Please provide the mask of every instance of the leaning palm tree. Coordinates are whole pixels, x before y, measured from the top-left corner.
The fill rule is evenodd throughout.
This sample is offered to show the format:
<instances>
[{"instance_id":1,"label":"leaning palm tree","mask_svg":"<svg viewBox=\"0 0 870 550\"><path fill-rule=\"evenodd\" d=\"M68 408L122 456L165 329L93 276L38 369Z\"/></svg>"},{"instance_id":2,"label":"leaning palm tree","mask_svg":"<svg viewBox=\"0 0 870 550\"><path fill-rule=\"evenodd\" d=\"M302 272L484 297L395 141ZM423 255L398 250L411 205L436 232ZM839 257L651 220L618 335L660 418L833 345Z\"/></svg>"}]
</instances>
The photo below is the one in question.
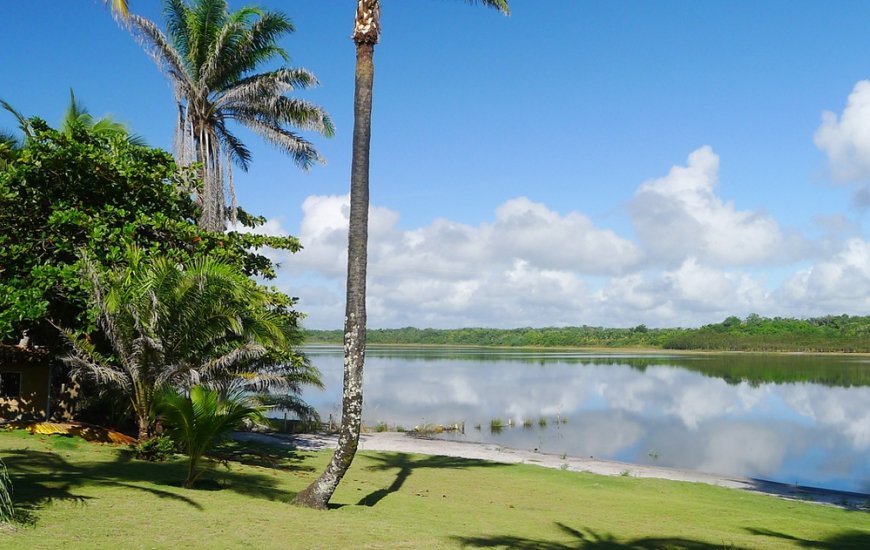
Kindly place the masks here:
<instances>
[{"instance_id":1,"label":"leaning palm tree","mask_svg":"<svg viewBox=\"0 0 870 550\"><path fill-rule=\"evenodd\" d=\"M356 54L353 147L351 175L346 306L344 334L344 384L342 404L342 419L337 449L322 475L296 496L294 503L318 509L325 509L335 490L351 464L358 446L361 425L363 394L362 383L366 336L366 303L367 236L369 200L369 161L373 83L374 72L373 55L380 33L380 0L358 0L353 37L356 47ZM479 3L509 14L508 0L465 0L472 4Z\"/></svg>"},{"instance_id":2,"label":"leaning palm tree","mask_svg":"<svg viewBox=\"0 0 870 550\"><path fill-rule=\"evenodd\" d=\"M92 376L97 383L112 388L129 398L138 425L140 441L152 435L154 396L165 387L187 387L234 372L241 373L239 367L289 348L288 335L296 330L293 320L275 309L269 293L229 265L206 258L192 262L186 269L164 257L147 257L135 249L129 252L127 267L102 274L91 261L86 258L84 271L100 327L111 347L112 356L101 354L91 340L66 332L73 351L65 360L77 374Z\"/></svg>"},{"instance_id":3,"label":"leaning palm tree","mask_svg":"<svg viewBox=\"0 0 870 550\"><path fill-rule=\"evenodd\" d=\"M286 93L318 84L314 75L307 70L285 67L257 74L258 68L276 58L288 60L287 52L277 44L281 37L294 31L293 25L284 14L250 7L229 13L226 0L196 0L190 4L184 0L165 0L166 35L151 21L135 15L129 16L132 28L173 85L177 104L175 156L180 165L199 163L202 180L200 226L211 231L224 231L227 214L227 200L224 189L229 193L229 218L234 221L237 209L232 170L233 164L247 171L251 160L251 152L230 129L230 122L237 122L252 130L290 156L298 166L306 170L321 159L313 145L291 129L312 130L331 137L335 130L325 110L306 101L287 97Z\"/></svg>"}]
</instances>

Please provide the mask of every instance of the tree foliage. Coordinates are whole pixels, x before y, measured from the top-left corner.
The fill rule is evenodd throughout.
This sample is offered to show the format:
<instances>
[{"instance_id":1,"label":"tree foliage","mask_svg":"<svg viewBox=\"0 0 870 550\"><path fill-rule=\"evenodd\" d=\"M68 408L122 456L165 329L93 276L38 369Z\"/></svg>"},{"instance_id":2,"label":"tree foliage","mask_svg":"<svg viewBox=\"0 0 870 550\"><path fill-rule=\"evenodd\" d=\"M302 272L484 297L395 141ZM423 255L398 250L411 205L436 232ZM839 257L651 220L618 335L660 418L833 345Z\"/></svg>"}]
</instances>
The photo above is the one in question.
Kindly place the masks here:
<instances>
[{"instance_id":1,"label":"tree foliage","mask_svg":"<svg viewBox=\"0 0 870 550\"><path fill-rule=\"evenodd\" d=\"M735 316L727 317L724 321L692 329L680 328L651 328L641 325L631 328L613 328L586 326L572 327L550 327L505 329L483 328L441 329L407 327L396 329L376 329L367 331L367 341L373 344L402 344L531 347L661 348L666 349L728 351L870 352L870 316L831 315L806 319L784 318L780 317L768 318L753 314L743 320ZM329 343L341 343L342 330L307 330L306 340Z\"/></svg>"},{"instance_id":2,"label":"tree foliage","mask_svg":"<svg viewBox=\"0 0 870 550\"><path fill-rule=\"evenodd\" d=\"M306 378L318 381L316 370L299 368L308 364L292 348L299 340L295 314L231 265L208 258L198 258L185 267L163 256L145 256L138 250L130 249L125 268L101 271L85 258L84 275L99 325L113 352L111 357L100 353L89 338L68 334L74 351L64 360L78 373L91 375L98 384L114 388L129 398L138 423L140 441L152 434L154 397L165 388L188 388L195 385L215 383L228 389L224 393L248 390L256 380L262 385L256 389L266 393L277 385L286 392L300 369Z\"/></svg>"},{"instance_id":3,"label":"tree foliage","mask_svg":"<svg viewBox=\"0 0 870 550\"><path fill-rule=\"evenodd\" d=\"M137 146L118 135L102 135L85 126L77 126L65 134L54 130L37 118L28 122L32 134L10 163L0 171L0 342L15 342L27 332L37 344L57 346L57 333L48 320L81 334L96 329L96 316L87 306L87 284L81 277L83 252L100 266L125 266L127 248L133 244L149 255L163 255L170 261L186 264L206 256L230 264L246 275L269 279L275 277L275 267L270 259L255 251L264 247L296 251L301 247L295 238L204 231L196 226L197 207L190 193L200 185L191 169L180 169L165 151ZM252 226L264 220L243 212L240 220ZM273 293L289 309L294 299Z\"/></svg>"}]
</instances>

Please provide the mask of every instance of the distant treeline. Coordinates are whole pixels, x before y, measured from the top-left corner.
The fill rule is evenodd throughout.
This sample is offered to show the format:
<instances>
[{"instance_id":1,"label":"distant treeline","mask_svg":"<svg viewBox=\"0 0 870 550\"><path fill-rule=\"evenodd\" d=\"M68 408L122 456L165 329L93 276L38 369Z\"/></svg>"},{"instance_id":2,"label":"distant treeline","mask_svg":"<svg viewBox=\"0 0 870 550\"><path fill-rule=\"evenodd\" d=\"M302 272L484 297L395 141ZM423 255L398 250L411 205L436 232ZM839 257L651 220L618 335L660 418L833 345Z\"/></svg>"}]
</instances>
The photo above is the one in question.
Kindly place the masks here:
<instances>
[{"instance_id":1,"label":"distant treeline","mask_svg":"<svg viewBox=\"0 0 870 550\"><path fill-rule=\"evenodd\" d=\"M372 344L402 344L531 347L592 347L669 349L676 350L832 352L870 352L870 316L827 316L808 319L768 318L753 314L744 319L729 317L720 323L707 325L694 329L667 328L653 329L640 325L632 328L568 327L501 329L479 328L447 329L421 329L410 327L395 329L374 329L368 331L368 342ZM342 330L306 330L307 342L342 343Z\"/></svg>"}]
</instances>

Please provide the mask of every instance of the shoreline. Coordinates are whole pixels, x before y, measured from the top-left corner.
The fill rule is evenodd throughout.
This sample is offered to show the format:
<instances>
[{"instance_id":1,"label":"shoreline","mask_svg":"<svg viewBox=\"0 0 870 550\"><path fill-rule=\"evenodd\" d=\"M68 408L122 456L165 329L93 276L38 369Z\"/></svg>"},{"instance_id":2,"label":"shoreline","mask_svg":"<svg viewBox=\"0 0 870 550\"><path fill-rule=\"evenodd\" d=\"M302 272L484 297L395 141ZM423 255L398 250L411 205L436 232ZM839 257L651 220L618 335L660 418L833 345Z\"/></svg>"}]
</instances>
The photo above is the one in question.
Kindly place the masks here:
<instances>
[{"instance_id":1,"label":"shoreline","mask_svg":"<svg viewBox=\"0 0 870 550\"><path fill-rule=\"evenodd\" d=\"M561 470L612 476L625 476L707 484L727 488L764 494L780 498L833 506L853 510L867 510L870 502L870 494L792 485L765 480L715 474L669 467L641 465L601 459L564 456L508 448L489 443L455 441L410 435L396 432L361 433L358 450L444 456L509 464L525 464ZM286 445L301 451L319 451L336 448L337 436L322 434L267 434L251 432L234 432L231 437L238 441L251 441L272 445Z\"/></svg>"},{"instance_id":2,"label":"shoreline","mask_svg":"<svg viewBox=\"0 0 870 550\"><path fill-rule=\"evenodd\" d=\"M667 356L698 355L772 355L795 356L819 356L870 357L870 352L820 351L789 351L785 350L775 351L717 350L695 349L678 349L639 347L551 346L502 346L467 344L434 344L386 343L369 343L366 348L430 348L434 349L443 348L478 350L557 352L575 352L605 355L663 355ZM307 341L299 347L312 346L331 346L342 348L342 343L315 341Z\"/></svg>"}]
</instances>

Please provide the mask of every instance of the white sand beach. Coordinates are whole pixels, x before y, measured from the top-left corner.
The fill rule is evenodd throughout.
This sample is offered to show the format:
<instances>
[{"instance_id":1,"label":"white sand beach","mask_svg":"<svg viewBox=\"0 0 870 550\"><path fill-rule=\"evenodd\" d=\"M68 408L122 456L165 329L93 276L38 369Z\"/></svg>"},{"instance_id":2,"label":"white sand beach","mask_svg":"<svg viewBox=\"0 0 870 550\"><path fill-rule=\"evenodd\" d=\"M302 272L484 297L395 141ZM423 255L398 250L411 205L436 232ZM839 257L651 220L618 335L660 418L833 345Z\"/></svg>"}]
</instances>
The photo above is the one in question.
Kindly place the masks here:
<instances>
[{"instance_id":1,"label":"white sand beach","mask_svg":"<svg viewBox=\"0 0 870 550\"><path fill-rule=\"evenodd\" d=\"M489 461L510 464L527 464L550 468L604 475L663 479L676 481L702 483L772 495L779 497L832 505L854 509L867 507L870 500L870 495L791 485L763 480L719 475L682 469L645 465L640 465L600 459L555 455L524 450L511 449L492 444L456 441L416 436L407 433L384 432L380 433L363 433L360 438L359 450L446 456ZM301 451L309 451L335 448L338 436L319 434L302 434L292 435L237 432L231 437L241 441L247 440L276 445L287 445Z\"/></svg>"}]
</instances>

